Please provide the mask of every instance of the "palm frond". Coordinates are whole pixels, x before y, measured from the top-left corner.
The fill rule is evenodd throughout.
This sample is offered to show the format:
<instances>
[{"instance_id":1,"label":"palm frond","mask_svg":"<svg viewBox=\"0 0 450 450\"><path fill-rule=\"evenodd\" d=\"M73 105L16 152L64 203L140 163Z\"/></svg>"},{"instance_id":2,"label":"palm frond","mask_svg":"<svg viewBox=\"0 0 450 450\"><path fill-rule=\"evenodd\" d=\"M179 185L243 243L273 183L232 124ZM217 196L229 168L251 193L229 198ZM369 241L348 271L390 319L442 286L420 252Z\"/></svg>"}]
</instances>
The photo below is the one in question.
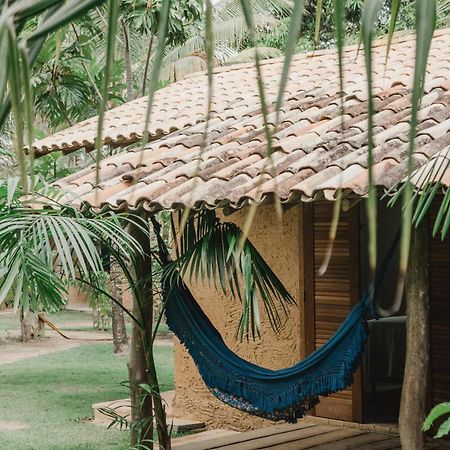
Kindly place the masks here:
<instances>
[{"instance_id":1,"label":"palm frond","mask_svg":"<svg viewBox=\"0 0 450 450\"><path fill-rule=\"evenodd\" d=\"M290 0L252 0L251 4L253 12L256 16L262 14L284 16L289 14L293 8L294 2ZM215 18L222 20L226 20L233 17L237 17L242 15L242 4L241 0L218 0L214 6Z\"/></svg>"},{"instance_id":2,"label":"palm frond","mask_svg":"<svg viewBox=\"0 0 450 450\"><path fill-rule=\"evenodd\" d=\"M124 230L131 219L110 214L96 215L92 213L82 214L71 207L33 209L23 206L20 197L20 189L17 177L6 181L0 185L0 267L6 267L7 271L0 278L0 303L4 302L10 292L14 291L15 306L31 306L37 310L39 305L45 309L61 307L64 301L66 281L73 280L79 275L87 277L102 270L102 260L98 249L104 246L124 261L129 261L142 252L139 243Z\"/></svg>"},{"instance_id":3,"label":"palm frond","mask_svg":"<svg viewBox=\"0 0 450 450\"><path fill-rule=\"evenodd\" d=\"M450 25L450 0L437 0L436 3L436 13L437 21L436 25L438 28L442 28L449 27Z\"/></svg>"},{"instance_id":4,"label":"palm frond","mask_svg":"<svg viewBox=\"0 0 450 450\"><path fill-rule=\"evenodd\" d=\"M278 331L282 328L287 312L287 306L295 304L295 300L250 241L246 240L241 252L237 253L243 232L235 224L218 220L214 212L207 211L194 214L187 222L179 239L180 256L165 269L164 277L170 284L179 282L180 277L187 279L191 283L200 283L207 284L221 290L226 294L230 292L233 296L239 298L242 304L242 313L237 333L241 339L250 337L254 338L259 335L261 326L259 302L262 301L267 317L273 329Z\"/></svg>"},{"instance_id":5,"label":"palm frond","mask_svg":"<svg viewBox=\"0 0 450 450\"><path fill-rule=\"evenodd\" d=\"M450 434L450 419L448 416L450 413L450 402L443 402L433 407L429 414L424 422L422 430L427 431L431 429L436 420L441 418L446 417L446 418L440 425L437 433L434 438L441 438L446 435Z\"/></svg>"},{"instance_id":6,"label":"palm frond","mask_svg":"<svg viewBox=\"0 0 450 450\"><path fill-rule=\"evenodd\" d=\"M238 48L247 37L249 32L245 19L241 16L237 17L232 17L227 20L215 22L212 29L216 45L215 52L215 57L220 63L224 63L232 53L233 57L237 52L226 51L227 48ZM161 80L167 80L170 78L164 78L174 63L182 58L196 54L198 52L203 52L205 47L205 43L201 34L197 33L187 40L184 44L174 47L166 49L162 64L162 71ZM274 17L266 14L254 15L255 27L260 28L267 26L273 26L276 21Z\"/></svg>"},{"instance_id":7,"label":"palm frond","mask_svg":"<svg viewBox=\"0 0 450 450\"><path fill-rule=\"evenodd\" d=\"M230 64L234 64L250 62L255 61L255 48L252 47L244 50L232 57L227 59L225 63L226 65ZM284 55L279 49L272 47L257 47L259 55L261 59L269 59L281 57Z\"/></svg>"},{"instance_id":8,"label":"palm frond","mask_svg":"<svg viewBox=\"0 0 450 450\"><path fill-rule=\"evenodd\" d=\"M161 79L166 80L172 83L182 79L187 75L192 73L199 72L207 70L207 63L205 60L204 55L193 54L179 59L167 66L162 69L161 74Z\"/></svg>"}]
</instances>

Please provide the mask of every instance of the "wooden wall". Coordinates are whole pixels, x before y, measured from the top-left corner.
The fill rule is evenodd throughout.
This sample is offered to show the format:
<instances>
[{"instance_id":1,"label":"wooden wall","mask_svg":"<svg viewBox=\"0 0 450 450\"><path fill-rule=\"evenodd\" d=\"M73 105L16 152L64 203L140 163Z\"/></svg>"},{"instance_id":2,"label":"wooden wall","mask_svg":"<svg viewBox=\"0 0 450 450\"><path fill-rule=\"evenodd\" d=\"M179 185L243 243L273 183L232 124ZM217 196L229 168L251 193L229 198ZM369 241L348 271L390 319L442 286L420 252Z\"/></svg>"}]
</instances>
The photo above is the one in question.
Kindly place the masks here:
<instances>
[{"instance_id":1,"label":"wooden wall","mask_svg":"<svg viewBox=\"0 0 450 450\"><path fill-rule=\"evenodd\" d=\"M305 342L306 354L310 353L322 345L330 338L347 316L352 307L359 299L360 254L359 250L360 224L358 207L352 208L349 212L341 213L337 236L328 269L321 278L317 274L324 260L329 240L328 236L333 212L333 205L326 202L316 202L304 206L304 261L314 261L313 265L304 264L305 286ZM432 229L438 208L433 207L430 219L430 264L429 268L431 333L430 337L431 353L430 406L450 399L450 233L443 242L440 237L432 238ZM357 371L354 385L340 393L322 399L313 413L319 416L351 421L362 422L362 397L361 374Z\"/></svg>"},{"instance_id":2,"label":"wooden wall","mask_svg":"<svg viewBox=\"0 0 450 450\"><path fill-rule=\"evenodd\" d=\"M442 402L450 400L450 237L449 235L442 241L440 237L432 238L432 228L434 224L437 211L436 205L432 210L430 224L430 255L429 278L431 334L430 338L431 352L431 378L430 389L431 387L430 400L433 405Z\"/></svg>"},{"instance_id":3,"label":"wooden wall","mask_svg":"<svg viewBox=\"0 0 450 450\"><path fill-rule=\"evenodd\" d=\"M328 238L333 212L333 204L328 202L318 202L305 208L304 222L305 232L305 261L314 261L314 266L305 264L305 333L306 351L310 353L328 341L348 315L353 306L359 300L359 216L358 205L347 212L341 212L336 239L327 271L323 276L317 276L318 272L324 260L329 242ZM322 399L319 405L315 409L315 415L343 420L362 422L362 392L360 371L356 372L354 385L341 392Z\"/></svg>"}]
</instances>

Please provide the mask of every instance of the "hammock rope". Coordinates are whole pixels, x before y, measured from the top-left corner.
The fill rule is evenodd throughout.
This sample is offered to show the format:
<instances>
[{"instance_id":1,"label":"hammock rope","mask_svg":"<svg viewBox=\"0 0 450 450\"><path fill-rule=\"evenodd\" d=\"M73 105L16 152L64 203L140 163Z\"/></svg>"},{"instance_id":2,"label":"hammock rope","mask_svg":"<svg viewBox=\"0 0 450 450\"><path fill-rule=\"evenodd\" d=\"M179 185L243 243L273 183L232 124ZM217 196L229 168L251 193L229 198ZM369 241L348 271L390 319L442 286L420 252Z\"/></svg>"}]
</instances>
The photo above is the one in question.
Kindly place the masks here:
<instances>
[{"instance_id":1,"label":"hammock rope","mask_svg":"<svg viewBox=\"0 0 450 450\"><path fill-rule=\"evenodd\" d=\"M318 397L329 395L344 389L353 382L353 375L360 362L367 337L366 320L371 317L374 288L367 289L349 315L329 341L301 361L288 368L277 370L272 370L258 366L243 359L229 349L217 330L202 310L186 285L181 280L177 285L166 286L166 301L165 312L167 324L171 330L185 346L193 359L205 384L216 397L227 404L250 414L274 420L282 420L294 422L318 402ZM389 261L393 254L397 238L388 253L375 278L374 285L378 285ZM158 238L161 253L161 245L166 245Z\"/></svg>"}]
</instances>

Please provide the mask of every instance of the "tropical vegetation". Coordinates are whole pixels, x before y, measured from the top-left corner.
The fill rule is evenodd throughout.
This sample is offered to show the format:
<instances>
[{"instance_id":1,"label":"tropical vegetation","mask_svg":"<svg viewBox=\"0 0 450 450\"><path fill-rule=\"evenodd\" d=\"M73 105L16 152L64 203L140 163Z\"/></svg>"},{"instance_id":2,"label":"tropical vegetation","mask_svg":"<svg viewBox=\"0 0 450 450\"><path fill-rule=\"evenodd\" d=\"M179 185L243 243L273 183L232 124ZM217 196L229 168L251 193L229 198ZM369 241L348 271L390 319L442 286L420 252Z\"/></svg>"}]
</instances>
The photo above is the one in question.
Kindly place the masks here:
<instances>
[{"instance_id":1,"label":"tropical vegetation","mask_svg":"<svg viewBox=\"0 0 450 450\"><path fill-rule=\"evenodd\" d=\"M438 419L442 418L443 420L439 427L435 436L436 439L444 437L450 433L450 417L447 416L450 414L450 402L444 402L437 405L431 410L424 423L423 427L423 431L427 431L431 429L433 425Z\"/></svg>"},{"instance_id":2,"label":"tropical vegetation","mask_svg":"<svg viewBox=\"0 0 450 450\"><path fill-rule=\"evenodd\" d=\"M99 247L106 248L115 257L128 280L142 312L150 294L148 274L142 273L142 262L148 267L152 265L147 219L79 211L58 203L58 196L42 182L42 177L48 182L93 159L98 165L104 154L113 150L101 147L102 126L105 111L124 101L132 100L138 95L148 94L147 131L155 90L194 69L210 69L216 64L253 59L259 74L261 57L277 56L283 51L285 59L276 108L281 107L292 55L299 49L337 45L342 64L342 48L349 39L360 39L366 51L367 71L371 73L370 45L378 32L387 32L391 36L396 27L415 27L418 38L408 162L411 177L418 108L421 97L429 48L436 21L436 11L440 11L439 26L448 20L449 2L445 0L393 0L387 3L381 0L321 0L317 2L270 0L222 0L213 5L211 1L82 0L76 3L60 0L24 0L1 3L0 30L0 57L5 63L0 73L0 122L3 144L14 149L18 176L7 178L0 187L0 302L9 299L17 307L38 310L62 307L67 282L82 278L94 285L98 283L90 275L103 271ZM93 156L70 155L69 168L52 155L36 161L31 146L34 137L75 123L99 112L97 145ZM437 189L430 186L418 201L408 177L395 198L402 198L404 207L401 249L401 277L398 290L400 299L407 267L412 229L422 221ZM170 445L163 411L159 400L152 348L153 331L145 316L129 312L135 324L134 339L142 339L146 367L152 374L151 382L160 443L168 449ZM371 170L373 143L372 129L374 109L369 96L368 132L369 188L367 207L369 222L369 254L372 271L376 265L376 191ZM436 231L448 232L450 194L447 193L438 216ZM252 255L245 246L245 237L236 245L235 237L229 253L242 261ZM249 313L253 304L245 301L243 330L257 329L255 315ZM188 257L195 258L202 252L202 240L198 240L184 261L180 260L177 270L186 271ZM226 270L244 269L231 258L223 262ZM266 134L270 144L272 132L266 119ZM214 255L214 248L208 243L206 251ZM267 110L262 94L262 111ZM135 437L133 444L143 443ZM368 75L368 90L372 79ZM144 133L143 144L149 137ZM265 89L260 81L261 94Z\"/></svg>"}]
</instances>

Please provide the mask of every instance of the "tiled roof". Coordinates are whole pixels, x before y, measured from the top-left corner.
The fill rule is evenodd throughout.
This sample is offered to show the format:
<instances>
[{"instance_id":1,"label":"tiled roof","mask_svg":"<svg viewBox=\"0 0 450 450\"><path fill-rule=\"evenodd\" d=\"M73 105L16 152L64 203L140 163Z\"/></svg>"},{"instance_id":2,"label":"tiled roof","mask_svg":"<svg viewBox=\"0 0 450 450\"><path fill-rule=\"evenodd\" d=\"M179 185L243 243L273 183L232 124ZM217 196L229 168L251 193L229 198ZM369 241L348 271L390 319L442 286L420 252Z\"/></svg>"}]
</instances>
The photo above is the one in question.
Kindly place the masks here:
<instances>
[{"instance_id":1,"label":"tiled roof","mask_svg":"<svg viewBox=\"0 0 450 450\"><path fill-rule=\"evenodd\" d=\"M94 165L62 180L56 184L68 190L73 203L82 203L96 207L133 208L141 204L148 210L189 208L240 207L252 202L260 203L272 201L274 193L285 203L313 199L320 195L332 199L339 188L346 194L361 196L367 195L367 91L363 51L350 46L345 50L344 73L344 115L341 116L337 59L334 50L298 55L293 63L280 117L280 126L274 135L272 158L268 157L254 67L249 65L233 66L219 70L215 75L215 91L214 112L209 128L207 145L202 149L206 87L206 75L197 75L162 90L157 100L152 129L167 133L171 129L179 129L147 145L144 149L134 148L106 159L101 163L99 188L94 190L96 173ZM415 38L411 35L402 35L395 40L385 67L385 41L377 42L373 49L374 70L373 91L375 95L374 160L374 182L384 189L390 189L406 177L411 88L415 57ZM420 172L413 179L419 185L427 174L434 176L445 169L433 162L446 160L450 150L450 30L441 30L435 33L428 63L425 93L421 104L414 162ZM275 101L282 60L271 60L264 63L264 80L269 101ZM450 171L446 171L442 181L446 187L450 182ZM129 122L135 123L133 113L128 108ZM118 127L115 134L130 134ZM274 121L273 106L269 118Z\"/></svg>"},{"instance_id":2,"label":"tiled roof","mask_svg":"<svg viewBox=\"0 0 450 450\"><path fill-rule=\"evenodd\" d=\"M203 121L207 111L207 79L204 73L197 73L187 77L183 80L157 91L153 105L152 118L149 128L150 140L158 139L170 133L190 126ZM215 101L217 111L221 112L251 105L257 105L259 101L254 66L254 62L215 69ZM103 143L115 146L124 146L137 141L142 137L147 106L147 97L142 97L106 112L103 130ZM41 155L54 151L70 152L84 147L89 150L94 149L97 132L98 118L94 117L35 142L33 146L37 155ZM289 92L297 93L301 88L297 81L313 83L318 71L327 70L322 75L336 80L336 66L329 63L334 61L334 51L325 50L314 53L300 54L294 57L294 70L301 70L303 76L292 80ZM279 77L279 69L282 63L281 58L264 61L267 89L273 96L277 90ZM356 47L349 47L346 52L350 58L355 55ZM384 46L384 41L380 41L375 45ZM316 65L310 63L311 59L315 61ZM402 38L410 40L409 36Z\"/></svg>"}]
</instances>

